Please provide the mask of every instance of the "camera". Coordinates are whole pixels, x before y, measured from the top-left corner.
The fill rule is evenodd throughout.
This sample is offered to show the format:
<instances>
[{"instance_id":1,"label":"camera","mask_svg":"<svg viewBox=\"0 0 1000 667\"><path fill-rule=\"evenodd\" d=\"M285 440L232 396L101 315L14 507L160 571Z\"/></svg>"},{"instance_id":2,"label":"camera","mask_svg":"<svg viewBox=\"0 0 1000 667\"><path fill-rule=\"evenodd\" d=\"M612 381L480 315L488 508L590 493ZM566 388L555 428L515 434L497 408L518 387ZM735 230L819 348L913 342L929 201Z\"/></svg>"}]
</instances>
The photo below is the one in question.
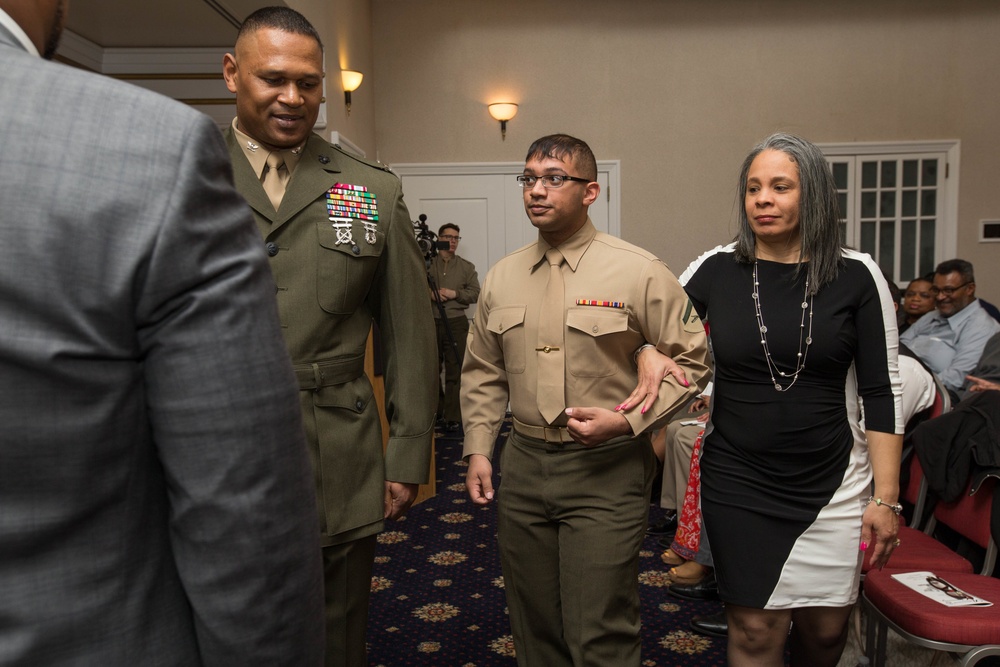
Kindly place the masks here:
<instances>
[{"instance_id":1,"label":"camera","mask_svg":"<svg viewBox=\"0 0 1000 667\"><path fill-rule=\"evenodd\" d=\"M414 229L415 238L419 248L424 257L426 262L430 262L431 259L437 255L440 250L447 250L451 247L448 241L438 241L436 234L430 231L426 223L427 217L425 214L420 214L417 221L412 222Z\"/></svg>"}]
</instances>

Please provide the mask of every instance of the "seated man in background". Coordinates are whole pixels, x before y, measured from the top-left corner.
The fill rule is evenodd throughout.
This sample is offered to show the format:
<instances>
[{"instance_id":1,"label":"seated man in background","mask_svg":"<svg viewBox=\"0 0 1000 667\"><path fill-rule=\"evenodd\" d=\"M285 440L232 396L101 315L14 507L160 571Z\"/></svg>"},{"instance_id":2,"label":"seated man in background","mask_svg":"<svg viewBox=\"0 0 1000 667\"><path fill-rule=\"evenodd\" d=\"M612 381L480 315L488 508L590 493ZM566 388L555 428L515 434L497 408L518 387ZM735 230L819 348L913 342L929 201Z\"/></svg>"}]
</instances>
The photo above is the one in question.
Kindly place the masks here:
<instances>
[{"instance_id":1,"label":"seated man in background","mask_svg":"<svg viewBox=\"0 0 1000 667\"><path fill-rule=\"evenodd\" d=\"M931 291L935 295L936 310L926 314L900 336L900 342L908 347L936 374L952 395L953 402L958 400L966 377L974 368L982 354L986 341L1000 330L1000 324L981 307L975 296L975 282L972 264L959 258L943 262L936 267Z\"/></svg>"},{"instance_id":2,"label":"seated man in background","mask_svg":"<svg viewBox=\"0 0 1000 667\"><path fill-rule=\"evenodd\" d=\"M1000 332L988 340L978 364L971 374L966 377L967 381L965 387L966 392L975 392L987 390L1000 390Z\"/></svg>"}]
</instances>

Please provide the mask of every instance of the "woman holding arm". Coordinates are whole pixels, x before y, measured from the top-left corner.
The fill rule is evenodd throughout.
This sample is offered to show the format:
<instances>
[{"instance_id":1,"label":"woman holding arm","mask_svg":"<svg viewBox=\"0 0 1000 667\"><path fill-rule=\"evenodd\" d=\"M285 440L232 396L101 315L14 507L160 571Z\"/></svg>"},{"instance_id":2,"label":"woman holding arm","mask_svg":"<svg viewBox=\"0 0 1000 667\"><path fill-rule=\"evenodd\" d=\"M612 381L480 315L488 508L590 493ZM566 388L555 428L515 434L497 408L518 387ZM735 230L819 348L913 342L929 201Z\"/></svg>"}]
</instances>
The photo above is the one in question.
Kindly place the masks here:
<instances>
[{"instance_id":1,"label":"woman holding arm","mask_svg":"<svg viewBox=\"0 0 1000 667\"><path fill-rule=\"evenodd\" d=\"M702 318L710 322L715 362L715 388L701 462L703 521L713 552L720 595L725 602L729 626L729 665L782 665L786 639L790 642L791 664L810 667L835 666L845 645L849 612L857 597L863 551L872 551L874 565L881 568L896 545L898 476L901 444L900 388L896 360L897 334L893 303L881 272L870 256L840 247L835 185L823 155L815 145L792 135L775 134L754 148L743 163L739 181L739 230L735 242L704 254L691 264L680 280ZM638 356L646 377L664 377L659 355L644 352ZM859 430L859 400L864 404L866 432ZM621 408L628 409L642 392L639 388Z\"/></svg>"}]
</instances>

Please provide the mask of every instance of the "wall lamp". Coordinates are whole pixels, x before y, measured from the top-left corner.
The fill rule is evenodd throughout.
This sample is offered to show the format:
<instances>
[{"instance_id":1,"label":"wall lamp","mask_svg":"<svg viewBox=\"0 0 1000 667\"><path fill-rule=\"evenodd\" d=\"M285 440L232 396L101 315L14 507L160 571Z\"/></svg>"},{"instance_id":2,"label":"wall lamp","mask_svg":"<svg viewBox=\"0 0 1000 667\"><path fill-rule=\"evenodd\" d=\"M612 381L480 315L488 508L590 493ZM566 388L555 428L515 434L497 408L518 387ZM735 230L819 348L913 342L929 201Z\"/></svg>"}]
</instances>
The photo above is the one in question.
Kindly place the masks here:
<instances>
[{"instance_id":1,"label":"wall lamp","mask_svg":"<svg viewBox=\"0 0 1000 667\"><path fill-rule=\"evenodd\" d=\"M350 114L351 106L351 93L359 87L364 76L361 72L350 70L342 70L341 73L345 97L345 103L348 115Z\"/></svg>"},{"instance_id":2,"label":"wall lamp","mask_svg":"<svg viewBox=\"0 0 1000 667\"><path fill-rule=\"evenodd\" d=\"M502 140L505 140L506 128L507 121L515 117L518 111L518 105L513 103L493 103L488 105L488 109L491 116L496 120L500 121Z\"/></svg>"}]
</instances>

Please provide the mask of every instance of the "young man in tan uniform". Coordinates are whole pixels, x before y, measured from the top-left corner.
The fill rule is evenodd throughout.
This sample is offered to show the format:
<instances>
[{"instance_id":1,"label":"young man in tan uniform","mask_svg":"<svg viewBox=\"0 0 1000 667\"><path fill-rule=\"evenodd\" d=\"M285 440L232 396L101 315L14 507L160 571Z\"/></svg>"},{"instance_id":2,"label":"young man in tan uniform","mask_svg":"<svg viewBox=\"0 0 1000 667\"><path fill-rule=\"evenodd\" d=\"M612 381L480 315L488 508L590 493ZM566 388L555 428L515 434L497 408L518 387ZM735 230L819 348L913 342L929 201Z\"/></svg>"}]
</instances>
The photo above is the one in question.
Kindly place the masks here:
<instances>
[{"instance_id":1,"label":"young man in tan uniform","mask_svg":"<svg viewBox=\"0 0 1000 667\"><path fill-rule=\"evenodd\" d=\"M502 456L503 482L498 508L498 539L517 658L520 665L638 667L640 659L638 577L638 553L644 534L655 461L647 433L664 422L706 384L707 341L698 317L689 318L688 297L665 265L648 252L595 230L587 211L600 192L594 155L585 142L562 134L537 140L529 149L521 182L527 215L540 234L537 242L514 252L496 264L485 279L463 369L462 404L466 435L464 453L469 463L466 485L474 503L485 504L494 499L491 454L509 400L515 424ZM650 409L621 412L614 410L638 383L632 354L647 341L676 361L691 383L685 387L668 378Z\"/></svg>"}]
</instances>

